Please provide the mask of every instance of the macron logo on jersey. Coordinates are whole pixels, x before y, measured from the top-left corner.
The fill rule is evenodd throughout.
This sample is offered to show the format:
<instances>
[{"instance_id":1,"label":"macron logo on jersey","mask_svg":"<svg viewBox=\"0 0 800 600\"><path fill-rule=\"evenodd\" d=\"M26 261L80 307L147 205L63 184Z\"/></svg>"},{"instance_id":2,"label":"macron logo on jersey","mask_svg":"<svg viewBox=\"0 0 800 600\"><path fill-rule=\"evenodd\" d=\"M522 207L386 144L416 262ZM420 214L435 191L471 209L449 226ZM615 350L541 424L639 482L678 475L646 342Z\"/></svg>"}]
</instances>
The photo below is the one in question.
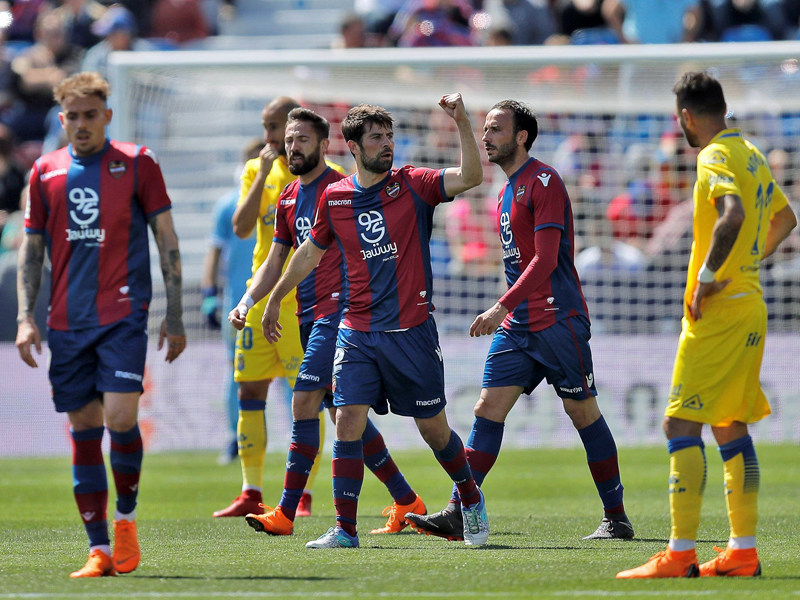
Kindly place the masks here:
<instances>
[{"instance_id":1,"label":"macron logo on jersey","mask_svg":"<svg viewBox=\"0 0 800 600\"><path fill-rule=\"evenodd\" d=\"M67 168L60 168L40 175L40 181L44 182L52 178L63 175L67 175Z\"/></svg>"},{"instance_id":2,"label":"macron logo on jersey","mask_svg":"<svg viewBox=\"0 0 800 600\"><path fill-rule=\"evenodd\" d=\"M544 187L548 187L551 176L551 174L549 173L543 173L538 175L537 176L537 177L542 183Z\"/></svg>"}]
</instances>

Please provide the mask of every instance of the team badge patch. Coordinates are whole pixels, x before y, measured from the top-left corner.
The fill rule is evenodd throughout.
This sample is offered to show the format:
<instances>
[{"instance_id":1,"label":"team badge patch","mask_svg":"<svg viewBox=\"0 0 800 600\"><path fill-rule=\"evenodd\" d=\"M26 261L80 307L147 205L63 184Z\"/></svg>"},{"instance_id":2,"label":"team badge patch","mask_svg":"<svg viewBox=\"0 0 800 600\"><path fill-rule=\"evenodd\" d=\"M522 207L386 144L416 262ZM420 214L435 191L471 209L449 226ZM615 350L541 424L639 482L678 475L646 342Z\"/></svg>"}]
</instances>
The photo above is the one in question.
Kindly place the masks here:
<instances>
[{"instance_id":1,"label":"team badge patch","mask_svg":"<svg viewBox=\"0 0 800 600\"><path fill-rule=\"evenodd\" d=\"M108 165L108 171L113 177L117 179L124 175L127 169L127 167L124 161L110 161Z\"/></svg>"},{"instance_id":2,"label":"team badge patch","mask_svg":"<svg viewBox=\"0 0 800 600\"><path fill-rule=\"evenodd\" d=\"M393 198L397 197L400 191L400 182L393 182L386 187L385 190L388 195Z\"/></svg>"},{"instance_id":3,"label":"team badge patch","mask_svg":"<svg viewBox=\"0 0 800 600\"><path fill-rule=\"evenodd\" d=\"M522 185L517 188L515 195L515 200L517 201L521 201L526 191L526 185Z\"/></svg>"}]
</instances>

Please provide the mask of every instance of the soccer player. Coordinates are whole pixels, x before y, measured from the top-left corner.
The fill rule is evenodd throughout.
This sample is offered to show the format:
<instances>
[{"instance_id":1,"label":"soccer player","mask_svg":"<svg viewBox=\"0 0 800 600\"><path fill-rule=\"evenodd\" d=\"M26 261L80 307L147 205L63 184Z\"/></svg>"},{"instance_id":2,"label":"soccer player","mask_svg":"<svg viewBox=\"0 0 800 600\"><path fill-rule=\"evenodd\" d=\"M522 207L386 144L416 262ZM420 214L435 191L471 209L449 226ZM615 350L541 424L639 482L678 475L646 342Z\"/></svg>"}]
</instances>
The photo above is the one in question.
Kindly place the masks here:
<instances>
[{"instance_id":1,"label":"soccer player","mask_svg":"<svg viewBox=\"0 0 800 600\"><path fill-rule=\"evenodd\" d=\"M697 157L697 180L694 187L693 239L684 298L684 314L664 424L670 458L669 493L671 528L667 550L658 553L642 566L617 573L617 578L642 578L761 575L761 568L756 549L757 498L759 485L759 466L747 424L759 421L771 412L759 381L767 324L767 313L759 278L761 260L772 253L798 223L792 208L773 177L762 153L735 128L728 128L725 118L727 108L721 84L707 73L688 72L674 86L679 123L690 146L701 149ZM704 424L710 425L723 460L724 488L731 531L726 550L699 566L695 546L706 479L706 461L701 433Z\"/></svg>"},{"instance_id":2,"label":"soccer player","mask_svg":"<svg viewBox=\"0 0 800 600\"><path fill-rule=\"evenodd\" d=\"M346 279L339 249L334 248L325 254L319 266L297 286L298 313L302 341L306 352L297 377L292 400L293 424L283 495L277 508L265 507L265 514L248 514L245 519L255 530L277 535L292 534L296 508L320 443L319 411L323 400L329 405L335 344L346 292L341 290ZM280 197L276 216L275 237L267 259L258 270L238 306L231 311L229 319L236 329L243 327L249 307L269 293L279 278L291 248L296 248L309 236L318 200L328 184L341 180L345 176L326 165L324 158L329 141L329 122L309 109L297 108L289 113L285 139L290 172L300 177L285 188ZM368 418L362 439L366 464L388 488L394 499L393 504L385 511L389 518L384 527L372 530L372 534L399 532L407 526L405 512L426 511L424 503L408 484L391 457L378 430Z\"/></svg>"},{"instance_id":3,"label":"soccer player","mask_svg":"<svg viewBox=\"0 0 800 600\"><path fill-rule=\"evenodd\" d=\"M315 268L331 245L339 245L347 274L348 294L336 344L333 378L336 431L333 453L333 490L337 524L316 540L306 543L307 548L357 548L357 504L363 480L364 463L362 438L370 406L380 414L391 412L414 418L419 431L461 493L465 543L479 546L488 540L489 528L484 499L470 472L460 437L449 427L444 410L445 404L443 362L432 312L432 279L429 246L434 206L482 183L480 155L462 99L458 93L442 97L439 104L457 125L461 148L461 166L438 170L411 167L392 168L394 153L393 118L384 108L362 104L349 110L342 124L342 132L356 163L356 174L330 185L319 200L317 216L309 238L299 247L271 295L262 321L267 339L280 340L279 301Z\"/></svg>"},{"instance_id":4,"label":"soccer player","mask_svg":"<svg viewBox=\"0 0 800 600\"><path fill-rule=\"evenodd\" d=\"M144 375L151 282L147 225L152 229L159 252L167 299L166 317L161 324L158 349L167 341L166 362L173 362L185 348L186 340L182 320L180 255L163 176L153 153L143 146L106 139L105 130L113 115L106 102L111 90L108 83L97 73L83 72L67 78L53 90L68 146L38 158L31 170L25 241L20 249L18 283L19 312L16 345L24 362L37 368L31 345L41 354L41 336L32 316L40 284L45 247L52 263L51 297L48 324L50 357L49 374L56 411L67 413L72 441L74 496L89 539L90 553L85 566L69 575L73 578L108 576L133 571L141 560L135 519L142 459L142 437L137 423L138 405ZM110 462L117 494L114 522L114 548L111 554L107 522L108 483L101 447L105 423L110 435Z\"/></svg>"},{"instance_id":5,"label":"soccer player","mask_svg":"<svg viewBox=\"0 0 800 600\"><path fill-rule=\"evenodd\" d=\"M470 328L470 336L494 335L485 365L481 395L474 409L475 417L466 452L474 476L479 486L495 462L500 451L505 420L522 392L529 393L544 379L553 386L586 449L588 465L604 507L604 518L595 532L583 539L633 538L634 533L623 507L623 494L614 439L598 407L590 346L590 326L587 308L574 265L574 232L570 198L557 170L528 155L538 133L538 121L528 105L508 99L494 105L485 119L483 141L489 161L501 167L508 178L499 195L497 216L508 290L491 308L475 318ZM431 515L405 515L412 525L422 531L450 539L459 539L462 528L460 511L456 510L457 493L456 489L447 508Z\"/></svg>"},{"instance_id":6,"label":"soccer player","mask_svg":"<svg viewBox=\"0 0 800 600\"><path fill-rule=\"evenodd\" d=\"M287 296L282 306L281 321L287 335L278 344L272 345L257 333L260 329L260 319L266 300L255 306L242 330L237 334L234 364L234 379L239 385L238 451L241 461L243 480L241 492L229 506L213 513L213 517L243 517L250 513L259 513L262 500L263 469L267 444L267 433L265 421L266 399L271 380L276 377L285 377L290 387L294 387L297 371L304 355L295 313L297 305L294 298ZM242 239L247 238L256 228L256 244L253 252L251 273L255 274L268 255L273 239L276 208L280 192L296 178L288 169L284 140L285 128L288 112L300 105L289 97L278 97L268 103L262 111L265 145L257 158L246 162L241 178L240 199L232 220L235 234ZM310 514L311 495L306 491L302 508L302 514ZM318 465L318 461L309 480L313 481Z\"/></svg>"}]
</instances>

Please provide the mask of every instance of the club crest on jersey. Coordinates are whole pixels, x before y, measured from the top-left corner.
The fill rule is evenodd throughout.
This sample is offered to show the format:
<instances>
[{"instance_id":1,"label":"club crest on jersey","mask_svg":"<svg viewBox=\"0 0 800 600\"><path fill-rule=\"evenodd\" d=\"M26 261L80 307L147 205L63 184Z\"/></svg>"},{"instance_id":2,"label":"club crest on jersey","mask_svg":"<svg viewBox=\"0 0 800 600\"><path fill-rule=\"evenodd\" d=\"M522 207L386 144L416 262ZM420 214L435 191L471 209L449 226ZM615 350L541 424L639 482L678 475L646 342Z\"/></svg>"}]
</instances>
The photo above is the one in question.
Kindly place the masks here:
<instances>
[{"instance_id":1,"label":"club crest on jersey","mask_svg":"<svg viewBox=\"0 0 800 600\"><path fill-rule=\"evenodd\" d=\"M394 182L386 186L385 191L387 195L393 198L397 197L400 191L400 182Z\"/></svg>"},{"instance_id":2,"label":"club crest on jersey","mask_svg":"<svg viewBox=\"0 0 800 600\"><path fill-rule=\"evenodd\" d=\"M109 161L108 166L108 172L116 179L118 179L126 173L127 167L124 161L118 161Z\"/></svg>"},{"instance_id":3,"label":"club crest on jersey","mask_svg":"<svg viewBox=\"0 0 800 600\"><path fill-rule=\"evenodd\" d=\"M526 185L522 185L517 188L515 195L515 200L518 202L522 201L526 191Z\"/></svg>"}]
</instances>

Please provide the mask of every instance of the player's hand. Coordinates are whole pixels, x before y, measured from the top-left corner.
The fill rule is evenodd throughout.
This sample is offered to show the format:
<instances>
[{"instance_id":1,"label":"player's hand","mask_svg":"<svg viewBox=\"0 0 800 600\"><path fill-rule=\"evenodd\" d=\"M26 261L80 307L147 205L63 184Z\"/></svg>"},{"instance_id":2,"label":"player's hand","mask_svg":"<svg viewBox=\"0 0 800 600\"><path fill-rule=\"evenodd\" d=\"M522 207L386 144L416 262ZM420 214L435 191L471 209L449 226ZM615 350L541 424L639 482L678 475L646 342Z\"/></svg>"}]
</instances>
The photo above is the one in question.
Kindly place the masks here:
<instances>
[{"instance_id":1,"label":"player's hand","mask_svg":"<svg viewBox=\"0 0 800 600\"><path fill-rule=\"evenodd\" d=\"M731 279L727 279L722 281L713 281L709 283L702 283L698 282L693 294L692 301L688 308L692 318L696 321L702 318L701 305L703 299L718 293L730 283Z\"/></svg>"},{"instance_id":2,"label":"player's hand","mask_svg":"<svg viewBox=\"0 0 800 600\"><path fill-rule=\"evenodd\" d=\"M259 153L260 167L261 172L266 175L270 172L273 162L280 156L273 146L274 145L267 143Z\"/></svg>"},{"instance_id":3,"label":"player's hand","mask_svg":"<svg viewBox=\"0 0 800 600\"><path fill-rule=\"evenodd\" d=\"M482 335L491 335L502 323L509 311L501 304L498 301L492 308L477 316L470 327L469 332L471 337L478 337Z\"/></svg>"},{"instance_id":4,"label":"player's hand","mask_svg":"<svg viewBox=\"0 0 800 600\"><path fill-rule=\"evenodd\" d=\"M263 334L269 343L276 343L281 337L280 330L283 328L279 322L280 310L280 302L274 301L271 296L268 301L261 321Z\"/></svg>"},{"instance_id":5,"label":"player's hand","mask_svg":"<svg viewBox=\"0 0 800 600\"><path fill-rule=\"evenodd\" d=\"M217 288L213 286L207 288L203 288L201 292L203 299L201 305L201 313L204 315L206 324L211 330L221 330L221 325L219 311L219 300L217 294Z\"/></svg>"},{"instance_id":6,"label":"player's hand","mask_svg":"<svg viewBox=\"0 0 800 600\"><path fill-rule=\"evenodd\" d=\"M37 326L31 317L19 323L15 344L22 360L32 368L37 368L38 365L31 351L32 344L36 349L37 354L41 355L42 351L41 342L41 336Z\"/></svg>"},{"instance_id":7,"label":"player's hand","mask_svg":"<svg viewBox=\"0 0 800 600\"><path fill-rule=\"evenodd\" d=\"M228 320L234 328L240 331L244 328L246 321L246 316L248 312L248 308L245 304L241 303L231 310L228 316Z\"/></svg>"},{"instance_id":8,"label":"player's hand","mask_svg":"<svg viewBox=\"0 0 800 600\"><path fill-rule=\"evenodd\" d=\"M452 118L457 121L464 118L467 118L467 113L460 93L451 93L453 94L448 94L442 97L439 102L439 106Z\"/></svg>"},{"instance_id":9,"label":"player's hand","mask_svg":"<svg viewBox=\"0 0 800 600\"><path fill-rule=\"evenodd\" d=\"M168 349L165 357L165 361L171 363L183 352L186 346L186 337L184 331L182 322L179 322L177 327L174 328L178 331L168 331L167 321L164 319L161 324L158 344L157 349L160 351L164 345L165 340L167 341Z\"/></svg>"}]
</instances>

